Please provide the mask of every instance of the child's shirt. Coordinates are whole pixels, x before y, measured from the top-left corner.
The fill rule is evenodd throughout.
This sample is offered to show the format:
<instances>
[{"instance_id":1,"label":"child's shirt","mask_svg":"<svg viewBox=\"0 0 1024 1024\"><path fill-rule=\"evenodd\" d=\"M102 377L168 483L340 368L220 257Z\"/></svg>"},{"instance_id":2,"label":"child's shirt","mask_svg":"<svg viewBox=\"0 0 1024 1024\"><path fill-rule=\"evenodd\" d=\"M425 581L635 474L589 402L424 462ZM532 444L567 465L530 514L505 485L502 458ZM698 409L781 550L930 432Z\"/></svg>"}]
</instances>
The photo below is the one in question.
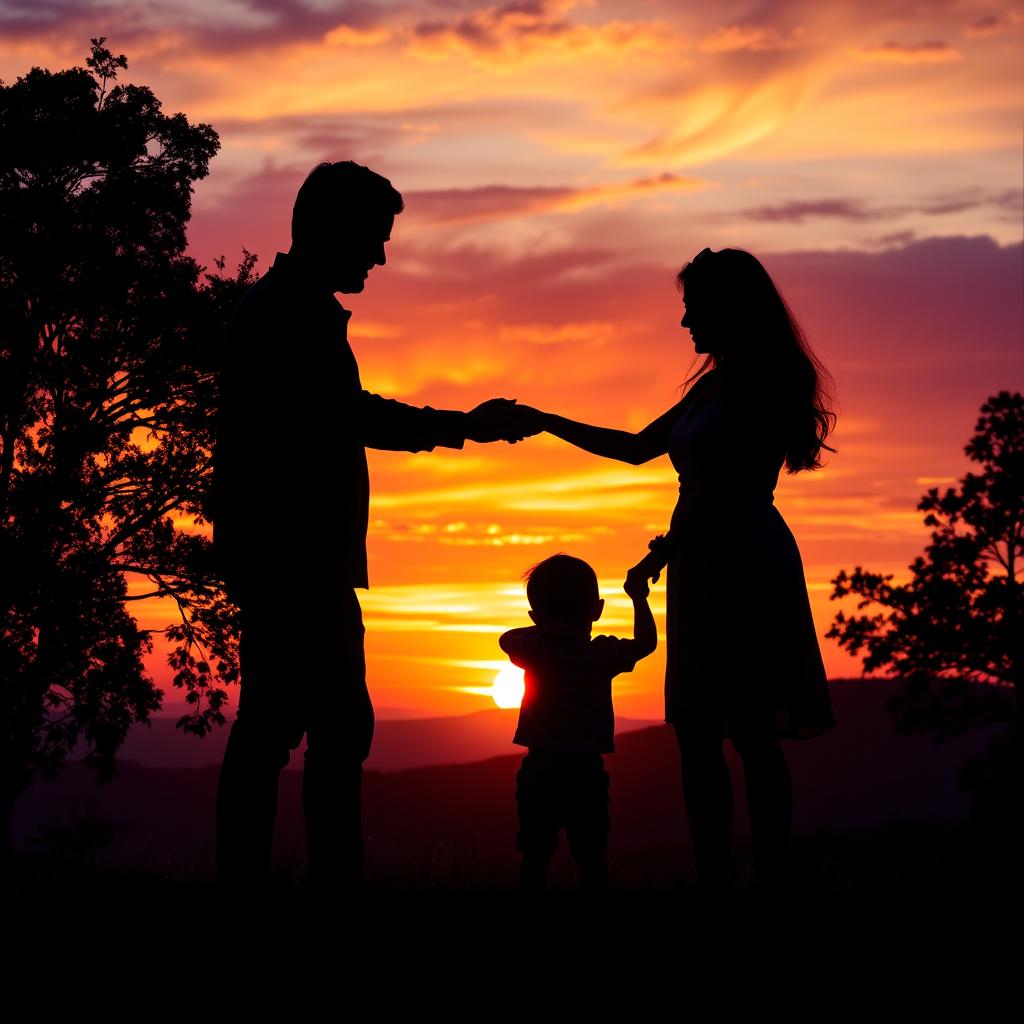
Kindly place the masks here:
<instances>
[{"instance_id":1,"label":"child's shirt","mask_svg":"<svg viewBox=\"0 0 1024 1024\"><path fill-rule=\"evenodd\" d=\"M525 691L513 743L518 745L558 752L605 753L614 751L614 716L611 692L611 678L621 673L631 671L641 656L635 640L602 635L591 637L585 628L547 625L512 629L501 636L499 643L512 662L525 670Z\"/></svg>"}]
</instances>

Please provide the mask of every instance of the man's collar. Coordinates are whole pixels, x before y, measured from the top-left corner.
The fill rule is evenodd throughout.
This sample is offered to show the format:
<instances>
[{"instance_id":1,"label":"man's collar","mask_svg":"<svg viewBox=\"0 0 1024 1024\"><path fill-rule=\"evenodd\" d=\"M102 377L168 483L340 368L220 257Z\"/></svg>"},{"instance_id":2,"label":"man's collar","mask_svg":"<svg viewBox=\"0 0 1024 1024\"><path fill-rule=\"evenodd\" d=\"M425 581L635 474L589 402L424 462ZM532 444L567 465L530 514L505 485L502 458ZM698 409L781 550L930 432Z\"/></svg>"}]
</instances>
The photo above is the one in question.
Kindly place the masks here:
<instances>
[{"instance_id":1,"label":"man's collar","mask_svg":"<svg viewBox=\"0 0 1024 1024\"><path fill-rule=\"evenodd\" d=\"M351 312L342 305L328 287L320 284L301 271L301 266L292 254L278 251L270 269L274 274L287 282L289 287L305 292L311 297L315 297L323 301L329 300L346 322L351 316Z\"/></svg>"}]
</instances>

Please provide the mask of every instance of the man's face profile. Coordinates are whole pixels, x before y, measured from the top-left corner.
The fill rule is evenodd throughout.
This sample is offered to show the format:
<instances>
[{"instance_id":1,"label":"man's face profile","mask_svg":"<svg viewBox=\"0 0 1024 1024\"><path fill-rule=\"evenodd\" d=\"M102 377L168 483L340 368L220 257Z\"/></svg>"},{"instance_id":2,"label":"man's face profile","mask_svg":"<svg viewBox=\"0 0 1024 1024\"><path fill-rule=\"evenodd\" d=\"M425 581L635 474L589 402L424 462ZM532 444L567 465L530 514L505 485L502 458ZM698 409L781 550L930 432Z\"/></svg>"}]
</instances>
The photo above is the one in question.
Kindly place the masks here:
<instances>
[{"instance_id":1,"label":"man's face profile","mask_svg":"<svg viewBox=\"0 0 1024 1024\"><path fill-rule=\"evenodd\" d=\"M343 293L358 293L363 290L370 271L376 266L383 266L386 262L385 245L390 239L395 217L389 215L379 215L375 217L360 217L340 226L333 238L325 244L324 258L329 270L334 290Z\"/></svg>"}]
</instances>

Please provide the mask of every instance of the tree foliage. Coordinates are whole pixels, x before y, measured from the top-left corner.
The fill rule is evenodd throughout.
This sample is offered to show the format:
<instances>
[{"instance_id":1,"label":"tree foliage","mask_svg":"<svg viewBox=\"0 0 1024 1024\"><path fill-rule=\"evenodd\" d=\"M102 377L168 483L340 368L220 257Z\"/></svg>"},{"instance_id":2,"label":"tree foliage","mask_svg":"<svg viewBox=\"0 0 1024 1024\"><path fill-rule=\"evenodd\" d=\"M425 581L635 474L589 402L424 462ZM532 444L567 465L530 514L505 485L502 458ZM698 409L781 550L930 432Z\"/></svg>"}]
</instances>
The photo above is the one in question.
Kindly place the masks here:
<instances>
[{"instance_id":1,"label":"tree foliage","mask_svg":"<svg viewBox=\"0 0 1024 1024\"><path fill-rule=\"evenodd\" d=\"M113 757L132 722L146 722L162 698L142 664L155 632L136 623L132 603L148 596L172 598L177 617L165 631L173 645L174 684L184 688L194 711L178 724L200 734L222 720L223 684L237 677L233 616L211 572L209 543L203 533L203 499L212 450L211 423L222 326L242 287L251 281L254 260L247 252L235 277L209 273L184 254L193 183L204 177L220 143L212 127L165 113L150 88L115 82L127 63L96 39L86 66L55 73L36 67L11 85L0 84L0 566L0 655L5 805L38 774L53 777L74 745L84 740L87 760L104 777L113 771Z\"/></svg>"},{"instance_id":2,"label":"tree foliage","mask_svg":"<svg viewBox=\"0 0 1024 1024\"><path fill-rule=\"evenodd\" d=\"M924 553L912 562L907 584L893 584L893 577L857 568L849 574L843 570L833 581L832 599L856 597L859 614L838 613L828 635L853 654L862 656L865 673L884 673L905 680L908 685L892 706L904 731L949 735L994 722L1019 720L1024 674L1024 638L1021 585L1024 549L1024 396L1003 390L983 403L973 437L964 450L981 472L968 472L955 487L929 489L918 505L932 534Z\"/></svg>"}]
</instances>

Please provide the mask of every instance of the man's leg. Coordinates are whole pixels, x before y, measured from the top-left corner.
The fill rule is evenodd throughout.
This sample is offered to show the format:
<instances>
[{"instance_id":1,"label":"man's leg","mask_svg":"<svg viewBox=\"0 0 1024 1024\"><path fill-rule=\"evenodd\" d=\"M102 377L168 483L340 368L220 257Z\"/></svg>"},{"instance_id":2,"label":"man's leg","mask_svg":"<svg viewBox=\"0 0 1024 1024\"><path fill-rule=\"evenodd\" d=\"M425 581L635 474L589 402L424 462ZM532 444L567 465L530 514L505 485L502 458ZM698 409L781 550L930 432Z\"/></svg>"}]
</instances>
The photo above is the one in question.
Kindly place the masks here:
<instances>
[{"instance_id":1,"label":"man's leg","mask_svg":"<svg viewBox=\"0 0 1024 1024\"><path fill-rule=\"evenodd\" d=\"M364 858L361 801L363 763L370 750L375 721L365 679L364 632L360 607L354 591L345 591L326 605L327 619L311 625L321 633L311 640L311 649L318 652L315 664L310 664L305 691L307 702L308 740L303 781L303 799L307 828L309 865L312 884L322 892L354 889L362 882Z\"/></svg>"},{"instance_id":2,"label":"man's leg","mask_svg":"<svg viewBox=\"0 0 1024 1024\"><path fill-rule=\"evenodd\" d=\"M257 607L243 608L240 647L241 683L238 712L230 732L219 777L216 808L216 870L219 883L231 889L244 890L267 883L270 873L272 844L280 774L288 762L290 753L302 739L303 727L295 705L289 702L287 668L289 651L282 649L282 641L289 638L271 616L262 615Z\"/></svg>"}]
</instances>

